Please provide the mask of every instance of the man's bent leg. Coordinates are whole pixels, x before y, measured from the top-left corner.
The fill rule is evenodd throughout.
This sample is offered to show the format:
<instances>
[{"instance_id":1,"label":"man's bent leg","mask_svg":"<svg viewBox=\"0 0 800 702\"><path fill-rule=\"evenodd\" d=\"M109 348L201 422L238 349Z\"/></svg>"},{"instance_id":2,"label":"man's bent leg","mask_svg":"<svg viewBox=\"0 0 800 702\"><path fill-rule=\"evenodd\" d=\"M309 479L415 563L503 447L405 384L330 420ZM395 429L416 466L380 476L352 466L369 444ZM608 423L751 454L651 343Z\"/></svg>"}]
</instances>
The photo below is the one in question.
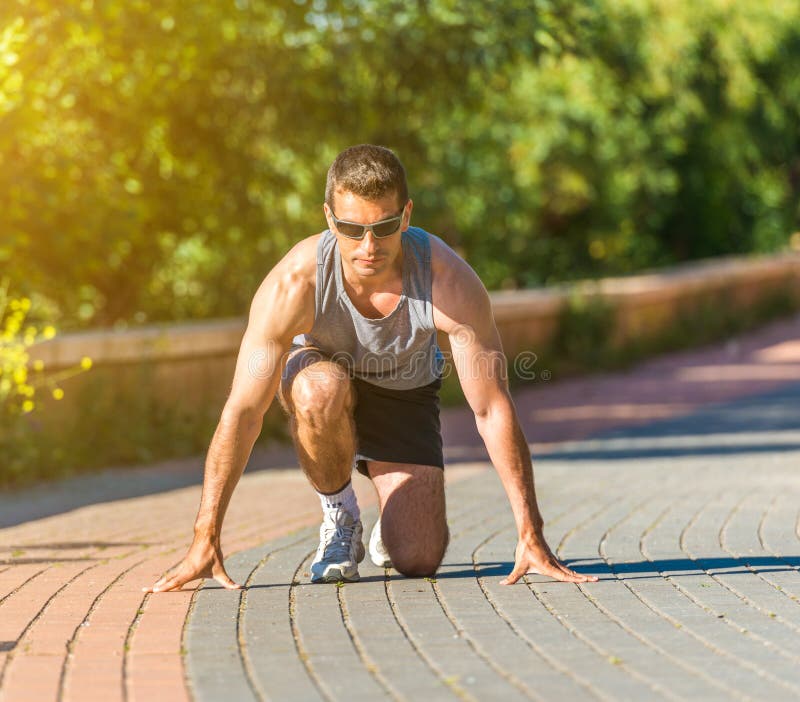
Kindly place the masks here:
<instances>
[{"instance_id":1,"label":"man's bent leg","mask_svg":"<svg viewBox=\"0 0 800 702\"><path fill-rule=\"evenodd\" d=\"M346 370L340 365L325 359L315 348L302 348L291 355L286 364L278 397L289 417L290 428L301 466L315 489L322 493L334 493L342 489L350 479L355 448L355 428L352 415L355 399L351 381Z\"/></svg>"},{"instance_id":2,"label":"man's bent leg","mask_svg":"<svg viewBox=\"0 0 800 702\"><path fill-rule=\"evenodd\" d=\"M449 539L446 517L443 470L437 466L395 463L379 461L366 461L368 472L378 492L381 510L381 536L394 568L404 575L411 577L432 576L442 561Z\"/></svg>"},{"instance_id":3,"label":"man's bent leg","mask_svg":"<svg viewBox=\"0 0 800 702\"><path fill-rule=\"evenodd\" d=\"M301 465L309 480L320 495L323 509L323 520L320 529L320 543L311 565L311 580L316 583L359 580L358 564L364 557L363 533L356 498L350 481L355 444L355 433L353 420L354 392L348 375L342 367L326 359L318 350L304 348L295 352L287 361L278 395L280 402L289 415L290 426Z\"/></svg>"}]
</instances>

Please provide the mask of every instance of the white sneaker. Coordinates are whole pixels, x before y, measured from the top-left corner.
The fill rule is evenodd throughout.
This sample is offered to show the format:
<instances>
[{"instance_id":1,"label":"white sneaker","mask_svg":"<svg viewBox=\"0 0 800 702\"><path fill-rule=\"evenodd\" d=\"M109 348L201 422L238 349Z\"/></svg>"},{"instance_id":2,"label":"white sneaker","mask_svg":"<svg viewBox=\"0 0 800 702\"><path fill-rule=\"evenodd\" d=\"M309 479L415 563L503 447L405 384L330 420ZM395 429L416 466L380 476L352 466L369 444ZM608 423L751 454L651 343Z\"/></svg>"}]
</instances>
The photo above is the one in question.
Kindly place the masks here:
<instances>
[{"instance_id":1,"label":"white sneaker","mask_svg":"<svg viewBox=\"0 0 800 702\"><path fill-rule=\"evenodd\" d=\"M381 523L379 518L372 530L369 542L369 552L371 561L378 567L387 568L392 566L390 558L381 537Z\"/></svg>"},{"instance_id":2,"label":"white sneaker","mask_svg":"<svg viewBox=\"0 0 800 702\"><path fill-rule=\"evenodd\" d=\"M320 530L320 541L315 558L311 566L311 583L347 581L352 582L359 580L358 563L363 560L365 553L363 542L363 528L360 520L354 520L351 514L341 508L325 514Z\"/></svg>"}]
</instances>

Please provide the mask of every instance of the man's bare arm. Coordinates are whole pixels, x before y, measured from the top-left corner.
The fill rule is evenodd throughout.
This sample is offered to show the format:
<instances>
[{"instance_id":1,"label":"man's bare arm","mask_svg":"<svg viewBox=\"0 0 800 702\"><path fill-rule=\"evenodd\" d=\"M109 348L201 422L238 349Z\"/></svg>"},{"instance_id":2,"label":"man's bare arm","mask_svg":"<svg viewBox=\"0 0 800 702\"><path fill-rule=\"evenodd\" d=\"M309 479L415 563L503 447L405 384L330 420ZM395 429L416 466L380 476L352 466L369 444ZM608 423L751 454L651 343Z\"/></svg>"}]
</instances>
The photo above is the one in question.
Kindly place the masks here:
<instances>
[{"instance_id":1,"label":"man's bare arm","mask_svg":"<svg viewBox=\"0 0 800 702\"><path fill-rule=\"evenodd\" d=\"M530 452L508 389L506 360L493 316L487 291L471 267L440 240L433 240L434 281L433 288L434 320L436 327L449 335L453 359L464 394L475 416L477 427L509 499L518 530L518 539L514 569L502 584L512 584L527 572L534 571L562 580L576 582L593 581L597 578L576 573L559 562L548 546L543 534L543 520L537 503Z\"/></svg>"},{"instance_id":2,"label":"man's bare arm","mask_svg":"<svg viewBox=\"0 0 800 702\"><path fill-rule=\"evenodd\" d=\"M250 310L248 325L240 346L231 391L226 402L207 454L201 502L194 528L194 539L183 561L173 570L144 591L155 592L179 589L187 582L202 577L212 577L229 589L239 587L225 572L220 542L223 520L234 489L240 478L262 428L264 415L269 407L278 387L285 357L294 336L310 330L314 317L314 283L316 236L298 243L267 276L255 294Z\"/></svg>"}]
</instances>

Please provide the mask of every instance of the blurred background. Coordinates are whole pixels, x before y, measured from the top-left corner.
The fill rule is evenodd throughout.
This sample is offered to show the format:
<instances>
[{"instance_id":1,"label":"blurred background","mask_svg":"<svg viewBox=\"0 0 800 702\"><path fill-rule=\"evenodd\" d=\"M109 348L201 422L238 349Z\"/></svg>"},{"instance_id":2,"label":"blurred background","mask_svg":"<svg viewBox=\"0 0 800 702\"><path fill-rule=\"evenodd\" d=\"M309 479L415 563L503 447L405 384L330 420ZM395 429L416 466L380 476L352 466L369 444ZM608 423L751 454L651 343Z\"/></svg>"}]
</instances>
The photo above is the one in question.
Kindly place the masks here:
<instances>
[{"instance_id":1,"label":"blurred background","mask_svg":"<svg viewBox=\"0 0 800 702\"><path fill-rule=\"evenodd\" d=\"M0 38L0 267L18 293L39 296L59 329L243 314L260 280L292 243L325 227L321 209L326 168L338 151L352 143L375 142L395 148L408 168L417 224L438 233L468 256L489 288L527 287L575 277L615 274L692 258L783 248L798 225L800 194L800 6L797 2L613 0L591 2L487 0L483 2L331 0L268 2L256 0L5 0Z\"/></svg>"},{"instance_id":2,"label":"blurred background","mask_svg":"<svg viewBox=\"0 0 800 702\"><path fill-rule=\"evenodd\" d=\"M245 315L259 282L292 243L325 227L321 208L327 167L338 151L354 143L375 142L395 149L408 170L415 224L440 235L472 263L489 289L513 289L634 272L698 258L800 249L800 4L793 0L595 0L591 3L562 0L312 0L4 0L0 6L0 242L0 331L4 330L0 390L6 421L33 398L25 350L44 335L93 328L128 329L151 323ZM201 432L194 449L211 437Z\"/></svg>"}]
</instances>

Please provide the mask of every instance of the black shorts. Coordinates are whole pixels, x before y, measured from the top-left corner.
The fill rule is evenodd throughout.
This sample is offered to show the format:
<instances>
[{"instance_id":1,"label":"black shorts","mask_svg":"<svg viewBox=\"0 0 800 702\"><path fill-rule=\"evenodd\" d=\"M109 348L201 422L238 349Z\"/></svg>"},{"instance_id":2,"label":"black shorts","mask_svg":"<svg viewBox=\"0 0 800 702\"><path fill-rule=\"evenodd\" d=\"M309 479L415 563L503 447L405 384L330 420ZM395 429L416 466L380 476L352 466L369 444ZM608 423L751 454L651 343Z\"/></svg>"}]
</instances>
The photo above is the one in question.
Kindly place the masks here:
<instances>
[{"instance_id":1,"label":"black shorts","mask_svg":"<svg viewBox=\"0 0 800 702\"><path fill-rule=\"evenodd\" d=\"M356 434L356 450L353 467L368 477L366 461L370 460L435 466L443 468L444 464L440 428L438 393L442 384L441 376L427 385L407 390L394 390L378 386L351 375L356 401L354 412L354 419ZM305 348L314 351L289 362L284 370L283 380L292 376L310 364L330 357L319 349L314 347L292 346L292 359L298 349ZM281 404L289 411L282 399ZM280 390L277 394L280 400Z\"/></svg>"},{"instance_id":2,"label":"black shorts","mask_svg":"<svg viewBox=\"0 0 800 702\"><path fill-rule=\"evenodd\" d=\"M356 395L354 414L357 442L354 466L361 473L368 476L366 460L417 464L444 467L439 412L439 390L442 384L441 377L429 384L408 390L387 389L354 377L353 384Z\"/></svg>"}]
</instances>

